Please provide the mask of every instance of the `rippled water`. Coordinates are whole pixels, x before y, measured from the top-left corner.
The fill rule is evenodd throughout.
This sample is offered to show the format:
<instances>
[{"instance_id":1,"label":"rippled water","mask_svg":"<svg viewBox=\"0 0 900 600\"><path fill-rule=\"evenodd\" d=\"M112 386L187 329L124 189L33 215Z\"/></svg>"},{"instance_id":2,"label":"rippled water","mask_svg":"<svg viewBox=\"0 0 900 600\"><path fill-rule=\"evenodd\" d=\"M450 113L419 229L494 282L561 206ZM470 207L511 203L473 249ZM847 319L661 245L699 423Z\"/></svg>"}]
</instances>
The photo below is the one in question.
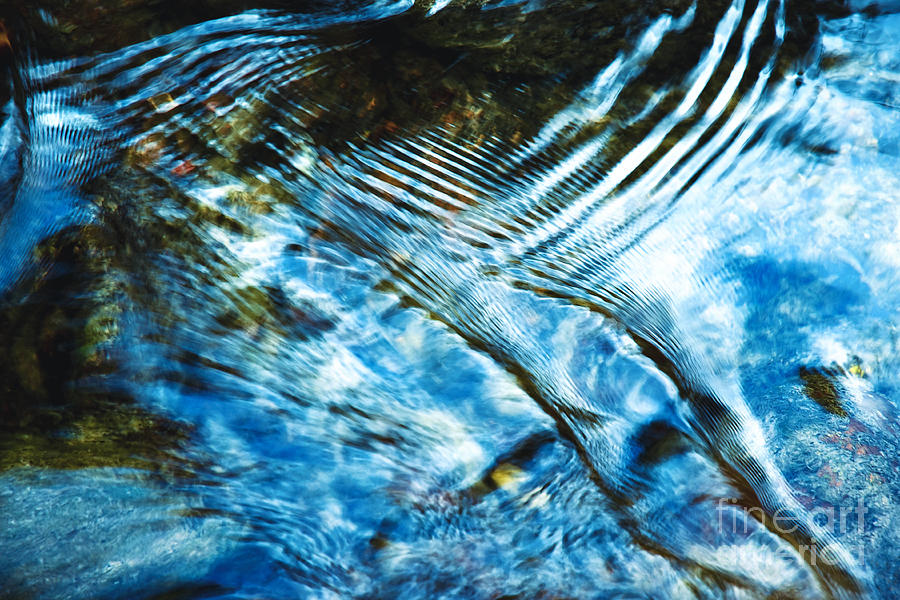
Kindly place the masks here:
<instances>
[{"instance_id":1,"label":"rippled water","mask_svg":"<svg viewBox=\"0 0 900 600\"><path fill-rule=\"evenodd\" d=\"M900 481L898 451L900 240L900 5L772 0L625 2L468 0L308 3L297 9L219 5L206 14L113 12L83 0L79 10L13 4L0 45L7 72L0 138L0 548L0 587L10 598L414 598L747 598L892 597L900 581Z\"/></svg>"}]
</instances>

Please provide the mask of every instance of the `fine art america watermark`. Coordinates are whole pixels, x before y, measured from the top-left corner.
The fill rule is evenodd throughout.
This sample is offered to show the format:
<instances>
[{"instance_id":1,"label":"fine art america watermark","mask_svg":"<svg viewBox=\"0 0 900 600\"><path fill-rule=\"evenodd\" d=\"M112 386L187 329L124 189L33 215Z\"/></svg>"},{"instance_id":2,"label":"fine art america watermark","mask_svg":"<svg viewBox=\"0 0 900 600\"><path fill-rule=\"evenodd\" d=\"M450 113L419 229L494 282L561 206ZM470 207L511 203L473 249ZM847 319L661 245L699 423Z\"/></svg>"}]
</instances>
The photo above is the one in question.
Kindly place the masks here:
<instances>
[{"instance_id":1,"label":"fine art america watermark","mask_svg":"<svg viewBox=\"0 0 900 600\"><path fill-rule=\"evenodd\" d=\"M814 540L805 544L801 543L795 548L783 547L778 550L788 555L795 550L805 561L814 566L820 562L827 566L833 566L842 562L840 554L848 551L862 567L865 562L865 550L862 541L866 528L866 514L868 510L861 498L854 506L817 506L804 512L787 509L778 509L771 515L765 512L761 507L740 505L738 498L719 498L716 508L718 519L717 525L719 533L750 534L753 521L768 523L774 532L789 537L805 528L805 524L812 520L821 530L837 538L847 535L860 541L852 545L841 544L839 549L830 545L824 545Z\"/></svg>"}]
</instances>

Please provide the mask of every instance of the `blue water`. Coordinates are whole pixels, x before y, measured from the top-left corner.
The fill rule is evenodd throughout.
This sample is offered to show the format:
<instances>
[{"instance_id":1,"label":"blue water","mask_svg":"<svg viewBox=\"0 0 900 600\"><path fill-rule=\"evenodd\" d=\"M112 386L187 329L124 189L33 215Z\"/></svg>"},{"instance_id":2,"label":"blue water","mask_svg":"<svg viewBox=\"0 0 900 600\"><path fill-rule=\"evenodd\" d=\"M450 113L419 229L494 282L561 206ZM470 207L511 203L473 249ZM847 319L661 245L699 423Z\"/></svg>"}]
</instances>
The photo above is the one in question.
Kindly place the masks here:
<instances>
[{"instance_id":1,"label":"blue water","mask_svg":"<svg viewBox=\"0 0 900 600\"><path fill-rule=\"evenodd\" d=\"M890 598L900 581L897 316L900 299L900 14L897 6L782 2L685 3L451 2L359 2L295 11L258 8L193 23L130 45L57 57L24 34L12 37L0 138L0 590L9 598ZM63 24L76 17L56 8L41 22Z\"/></svg>"}]
</instances>

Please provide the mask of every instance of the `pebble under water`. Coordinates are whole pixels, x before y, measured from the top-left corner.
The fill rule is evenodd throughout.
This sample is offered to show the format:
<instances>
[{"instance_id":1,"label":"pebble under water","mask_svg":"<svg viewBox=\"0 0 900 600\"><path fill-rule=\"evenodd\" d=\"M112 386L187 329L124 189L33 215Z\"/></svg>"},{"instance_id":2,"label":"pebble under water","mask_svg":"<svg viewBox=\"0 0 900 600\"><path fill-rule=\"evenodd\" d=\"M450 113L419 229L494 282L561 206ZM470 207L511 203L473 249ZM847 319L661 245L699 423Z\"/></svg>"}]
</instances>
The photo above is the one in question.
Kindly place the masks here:
<instances>
[{"instance_id":1,"label":"pebble under water","mask_svg":"<svg viewBox=\"0 0 900 600\"><path fill-rule=\"evenodd\" d=\"M391 0L105 3L95 0L13 0L0 11L0 337L0 598L893 598L900 587L900 3L847 0Z\"/></svg>"}]
</instances>

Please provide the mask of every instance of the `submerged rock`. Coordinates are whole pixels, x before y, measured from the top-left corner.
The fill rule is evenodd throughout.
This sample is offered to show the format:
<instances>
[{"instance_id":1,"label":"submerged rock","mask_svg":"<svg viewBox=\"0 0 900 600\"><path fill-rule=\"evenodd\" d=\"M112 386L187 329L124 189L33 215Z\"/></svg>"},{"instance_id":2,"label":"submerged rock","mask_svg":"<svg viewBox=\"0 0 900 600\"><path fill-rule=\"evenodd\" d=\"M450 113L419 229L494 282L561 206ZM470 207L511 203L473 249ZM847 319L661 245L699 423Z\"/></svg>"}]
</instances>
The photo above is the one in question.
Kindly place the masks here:
<instances>
[{"instance_id":1,"label":"submerged rock","mask_svg":"<svg viewBox=\"0 0 900 600\"><path fill-rule=\"evenodd\" d=\"M152 414L134 403L121 387L108 385L107 376L119 369L117 346L120 342L120 320L129 303L128 283L122 272L124 251L113 247L113 231L99 225L70 228L43 242L39 250L53 265L20 301L0 306L0 415L0 472L18 466L72 469L107 466L147 468L175 472L185 468L176 452L189 436L189 428L160 415Z\"/></svg>"},{"instance_id":2,"label":"submerged rock","mask_svg":"<svg viewBox=\"0 0 900 600\"><path fill-rule=\"evenodd\" d=\"M681 15L691 6L691 1L669 0L654 3L580 0L501 2L486 0L461 0L446 2L426 0L416 4L416 17L405 28L411 36L432 48L459 52L461 57L475 67L489 72L512 73L528 75L555 75L592 68L610 61L628 45L628 39L637 27L662 14Z\"/></svg>"}]
</instances>

